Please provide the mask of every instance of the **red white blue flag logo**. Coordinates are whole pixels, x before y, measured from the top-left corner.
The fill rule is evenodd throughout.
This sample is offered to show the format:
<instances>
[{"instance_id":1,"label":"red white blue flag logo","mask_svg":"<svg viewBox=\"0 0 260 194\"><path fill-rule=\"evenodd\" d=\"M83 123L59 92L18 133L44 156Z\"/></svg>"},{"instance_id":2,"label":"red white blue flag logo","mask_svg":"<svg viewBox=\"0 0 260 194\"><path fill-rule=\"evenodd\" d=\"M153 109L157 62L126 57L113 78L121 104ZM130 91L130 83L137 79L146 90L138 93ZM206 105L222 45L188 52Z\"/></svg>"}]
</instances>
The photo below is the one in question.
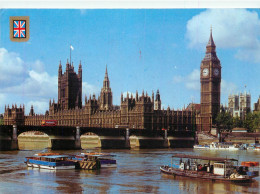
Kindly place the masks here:
<instances>
[{"instance_id":1,"label":"red white blue flag logo","mask_svg":"<svg viewBox=\"0 0 260 194\"><path fill-rule=\"evenodd\" d=\"M13 23L13 38L26 38L26 20L14 20Z\"/></svg>"}]
</instances>

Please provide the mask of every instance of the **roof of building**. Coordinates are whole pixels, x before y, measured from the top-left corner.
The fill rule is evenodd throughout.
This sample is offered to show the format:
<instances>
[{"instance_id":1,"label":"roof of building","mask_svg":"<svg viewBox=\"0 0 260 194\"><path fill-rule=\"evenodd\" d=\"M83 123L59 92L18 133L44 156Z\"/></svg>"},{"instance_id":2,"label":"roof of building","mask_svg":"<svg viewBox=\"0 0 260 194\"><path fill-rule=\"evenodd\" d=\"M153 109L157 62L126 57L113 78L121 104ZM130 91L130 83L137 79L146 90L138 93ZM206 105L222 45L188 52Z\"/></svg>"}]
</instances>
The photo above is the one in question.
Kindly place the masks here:
<instances>
[{"instance_id":1,"label":"roof of building","mask_svg":"<svg viewBox=\"0 0 260 194\"><path fill-rule=\"evenodd\" d=\"M200 111L201 105L202 104L191 103L187 106L186 110L193 111L191 110Z\"/></svg>"},{"instance_id":2,"label":"roof of building","mask_svg":"<svg viewBox=\"0 0 260 194\"><path fill-rule=\"evenodd\" d=\"M239 161L236 159L223 158L217 157L213 157L203 156L191 155L179 154L175 154L171 157L182 158L197 159L205 160L216 161L224 162L227 161Z\"/></svg>"}]
</instances>

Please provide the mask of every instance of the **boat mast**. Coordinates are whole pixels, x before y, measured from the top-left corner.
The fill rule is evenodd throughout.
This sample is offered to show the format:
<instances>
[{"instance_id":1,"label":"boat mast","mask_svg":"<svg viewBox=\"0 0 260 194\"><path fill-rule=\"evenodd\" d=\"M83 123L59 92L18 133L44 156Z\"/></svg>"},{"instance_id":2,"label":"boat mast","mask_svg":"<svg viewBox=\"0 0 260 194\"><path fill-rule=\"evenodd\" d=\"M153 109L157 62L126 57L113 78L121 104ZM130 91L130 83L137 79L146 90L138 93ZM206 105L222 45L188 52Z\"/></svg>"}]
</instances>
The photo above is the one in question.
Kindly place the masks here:
<instances>
[{"instance_id":1,"label":"boat mast","mask_svg":"<svg viewBox=\"0 0 260 194\"><path fill-rule=\"evenodd\" d=\"M226 178L226 162L225 160L224 167L224 178Z\"/></svg>"}]
</instances>

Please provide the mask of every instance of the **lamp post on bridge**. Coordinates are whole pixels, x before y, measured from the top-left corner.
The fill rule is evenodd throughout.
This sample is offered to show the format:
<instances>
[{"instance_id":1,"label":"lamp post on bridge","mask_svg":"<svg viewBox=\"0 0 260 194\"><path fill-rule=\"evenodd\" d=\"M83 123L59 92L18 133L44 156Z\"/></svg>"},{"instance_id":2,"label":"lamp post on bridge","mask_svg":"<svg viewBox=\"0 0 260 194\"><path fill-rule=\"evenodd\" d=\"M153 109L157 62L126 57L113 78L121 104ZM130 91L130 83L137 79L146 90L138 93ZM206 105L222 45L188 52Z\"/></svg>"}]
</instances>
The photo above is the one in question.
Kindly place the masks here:
<instances>
[{"instance_id":1,"label":"lamp post on bridge","mask_svg":"<svg viewBox=\"0 0 260 194\"><path fill-rule=\"evenodd\" d=\"M75 149L81 149L80 133L80 127L78 126L76 127L75 142Z\"/></svg>"},{"instance_id":2,"label":"lamp post on bridge","mask_svg":"<svg viewBox=\"0 0 260 194\"><path fill-rule=\"evenodd\" d=\"M11 144L11 150L18 150L18 146L17 131L17 126L15 123L13 126L13 130Z\"/></svg>"},{"instance_id":3,"label":"lamp post on bridge","mask_svg":"<svg viewBox=\"0 0 260 194\"><path fill-rule=\"evenodd\" d=\"M130 137L129 128L126 128L126 133L125 142L125 146L126 148L130 148Z\"/></svg>"}]
</instances>

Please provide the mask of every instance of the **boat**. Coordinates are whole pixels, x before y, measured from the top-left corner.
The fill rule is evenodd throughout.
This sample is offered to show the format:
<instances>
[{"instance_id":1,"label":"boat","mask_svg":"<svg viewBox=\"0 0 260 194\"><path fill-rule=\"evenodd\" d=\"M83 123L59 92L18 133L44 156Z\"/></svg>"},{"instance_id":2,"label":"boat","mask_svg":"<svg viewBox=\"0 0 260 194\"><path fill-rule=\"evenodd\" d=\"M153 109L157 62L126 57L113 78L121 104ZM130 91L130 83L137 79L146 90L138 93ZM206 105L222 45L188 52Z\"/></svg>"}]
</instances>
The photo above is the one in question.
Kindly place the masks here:
<instances>
[{"instance_id":1,"label":"boat","mask_svg":"<svg viewBox=\"0 0 260 194\"><path fill-rule=\"evenodd\" d=\"M245 148L239 144L230 142L231 143L225 142L212 142L210 145L210 149L215 150L231 150L235 151L236 150L242 150Z\"/></svg>"},{"instance_id":2,"label":"boat","mask_svg":"<svg viewBox=\"0 0 260 194\"><path fill-rule=\"evenodd\" d=\"M66 155L57 155L49 154L51 155L45 154L42 156L41 154L36 156L30 157L26 157L24 163L29 167L44 169L57 170L75 169L75 163L72 159L72 156Z\"/></svg>"},{"instance_id":3,"label":"boat","mask_svg":"<svg viewBox=\"0 0 260 194\"><path fill-rule=\"evenodd\" d=\"M258 177L259 175L259 162L249 161L245 161L241 162L241 165L237 167L237 170L239 173L248 175L250 177L255 178L253 177Z\"/></svg>"},{"instance_id":4,"label":"boat","mask_svg":"<svg viewBox=\"0 0 260 194\"><path fill-rule=\"evenodd\" d=\"M181 176L193 178L197 178L210 180L215 181L220 181L241 182L249 182L253 179L251 176L239 174L235 169L234 163L239 161L235 159L221 158L202 156L189 155L181 154L173 154L171 162L171 166L165 165L160 167L160 171L165 174L176 176ZM179 162L173 164L173 160L178 160Z\"/></svg>"},{"instance_id":5,"label":"boat","mask_svg":"<svg viewBox=\"0 0 260 194\"><path fill-rule=\"evenodd\" d=\"M247 150L260 151L260 144L250 144L247 148Z\"/></svg>"},{"instance_id":6,"label":"boat","mask_svg":"<svg viewBox=\"0 0 260 194\"><path fill-rule=\"evenodd\" d=\"M81 161L89 159L90 157L94 157L98 158L100 162L101 168L110 168L117 167L117 165L116 160L111 158L111 157L115 155L113 155L105 153L92 152L88 152L86 153L82 153L79 155L77 155L72 159L76 160Z\"/></svg>"},{"instance_id":7,"label":"boat","mask_svg":"<svg viewBox=\"0 0 260 194\"><path fill-rule=\"evenodd\" d=\"M209 149L211 147L208 145L194 145L193 148L196 149Z\"/></svg>"}]
</instances>

